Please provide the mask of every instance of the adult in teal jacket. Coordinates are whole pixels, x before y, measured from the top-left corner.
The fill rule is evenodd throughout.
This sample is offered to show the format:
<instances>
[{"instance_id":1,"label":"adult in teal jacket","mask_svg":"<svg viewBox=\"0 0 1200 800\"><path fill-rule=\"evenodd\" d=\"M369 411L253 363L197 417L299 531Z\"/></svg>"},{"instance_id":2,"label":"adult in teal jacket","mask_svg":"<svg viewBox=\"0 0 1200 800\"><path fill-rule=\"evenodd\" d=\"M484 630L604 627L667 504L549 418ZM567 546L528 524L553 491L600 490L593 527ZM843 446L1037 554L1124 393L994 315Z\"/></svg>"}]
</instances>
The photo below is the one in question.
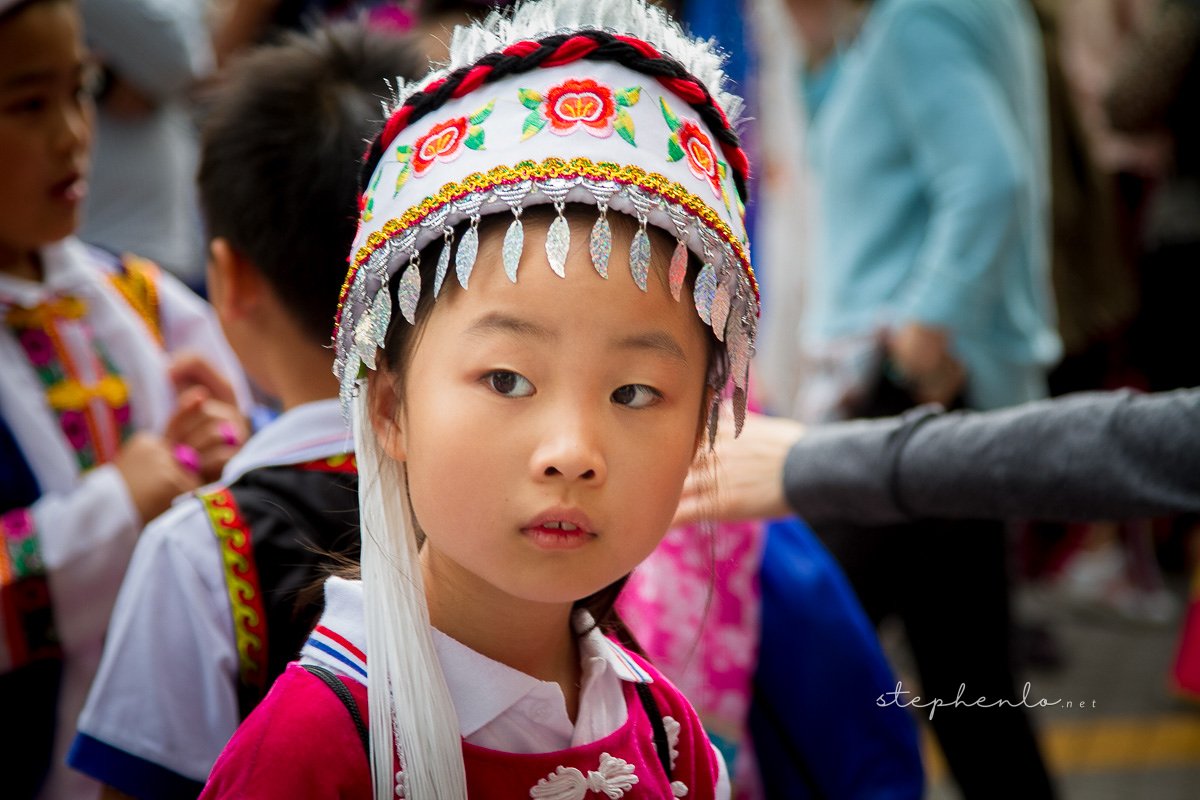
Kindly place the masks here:
<instances>
[{"instance_id":1,"label":"adult in teal jacket","mask_svg":"<svg viewBox=\"0 0 1200 800\"><path fill-rule=\"evenodd\" d=\"M833 4L859 22L822 79L807 81L811 151L822 213L803 324L804 348L817 368L804 379L816 391L807 407L829 417L896 413L927 399L986 410L1044 397L1046 368L1060 355L1049 287L1048 138L1043 56L1032 11L1021 0L837 0ZM1008 586L1003 525L996 522L918 522L908 525L868 529L829 525L815 529L841 563L873 621L897 614L904 622L927 697L974 698L1018 700L1010 664ZM966 796L1047 797L1053 792L1024 708L940 710L932 722L951 771Z\"/></svg>"}]
</instances>

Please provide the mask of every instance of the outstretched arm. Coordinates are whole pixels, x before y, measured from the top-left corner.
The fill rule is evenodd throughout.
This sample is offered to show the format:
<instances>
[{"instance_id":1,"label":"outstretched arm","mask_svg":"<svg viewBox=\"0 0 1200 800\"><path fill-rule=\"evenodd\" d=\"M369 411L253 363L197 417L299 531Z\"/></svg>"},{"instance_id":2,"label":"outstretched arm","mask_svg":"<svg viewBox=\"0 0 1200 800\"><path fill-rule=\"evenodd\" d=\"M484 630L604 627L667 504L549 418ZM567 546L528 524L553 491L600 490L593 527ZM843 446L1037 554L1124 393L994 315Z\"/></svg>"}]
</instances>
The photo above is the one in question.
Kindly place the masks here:
<instances>
[{"instance_id":1,"label":"outstretched arm","mask_svg":"<svg viewBox=\"0 0 1200 800\"><path fill-rule=\"evenodd\" d=\"M942 413L935 407L921 407L901 417L833 424L807 430L795 423L751 416L739 441L723 433L715 455L718 491L706 489L706 469L689 477L677 522L702 517L710 507L720 520L777 516L790 510L813 522L842 521L863 524L889 524L917 518L1029 518L1062 520L1123 518L1200 511L1200 392L1199 388L1145 395L1127 391L1085 393L984 413Z\"/></svg>"}]
</instances>

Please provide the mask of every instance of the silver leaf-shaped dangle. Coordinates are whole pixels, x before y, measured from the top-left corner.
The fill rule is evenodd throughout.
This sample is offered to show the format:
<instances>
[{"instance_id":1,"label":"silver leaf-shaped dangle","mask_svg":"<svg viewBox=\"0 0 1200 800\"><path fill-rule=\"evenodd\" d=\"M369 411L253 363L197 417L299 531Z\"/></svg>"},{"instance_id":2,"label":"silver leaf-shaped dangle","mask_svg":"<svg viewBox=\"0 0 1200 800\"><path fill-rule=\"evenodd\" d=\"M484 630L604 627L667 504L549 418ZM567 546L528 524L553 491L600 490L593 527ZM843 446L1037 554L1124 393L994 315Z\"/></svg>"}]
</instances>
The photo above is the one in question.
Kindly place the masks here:
<instances>
[{"instance_id":1,"label":"silver leaf-shaped dangle","mask_svg":"<svg viewBox=\"0 0 1200 800\"><path fill-rule=\"evenodd\" d=\"M646 231L646 218L642 216L639 220L639 228L635 233L630 247L629 260L630 270L636 284L644 293L647 289L647 283L651 249L648 235Z\"/></svg>"},{"instance_id":2,"label":"silver leaf-shaped dangle","mask_svg":"<svg viewBox=\"0 0 1200 800\"><path fill-rule=\"evenodd\" d=\"M748 399L746 389L739 386L735 386L732 399L732 408L734 420L734 434L735 438L740 436L744 426Z\"/></svg>"},{"instance_id":3,"label":"silver leaf-shaped dangle","mask_svg":"<svg viewBox=\"0 0 1200 800\"><path fill-rule=\"evenodd\" d=\"M729 280L721 280L715 293L711 310L711 327L718 341L724 341L726 324L730 314L731 304L733 298Z\"/></svg>"},{"instance_id":4,"label":"silver leaf-shaped dangle","mask_svg":"<svg viewBox=\"0 0 1200 800\"><path fill-rule=\"evenodd\" d=\"M677 243L672 255L668 272L668 284L673 298L677 301L681 300L682 289L686 280L689 263L689 254L687 243L689 236L688 230L692 219L682 207L668 203L665 208L675 230Z\"/></svg>"},{"instance_id":5,"label":"silver leaf-shaped dangle","mask_svg":"<svg viewBox=\"0 0 1200 800\"><path fill-rule=\"evenodd\" d=\"M560 277L565 277L565 264L570 245L570 232L568 223L563 214L564 204L560 201L555 201L555 207L557 215L551 224L547 233L545 248L551 269Z\"/></svg>"},{"instance_id":6,"label":"silver leaf-shaped dangle","mask_svg":"<svg viewBox=\"0 0 1200 800\"><path fill-rule=\"evenodd\" d=\"M508 205L514 217L506 233L502 249L502 259L507 277L515 284L524 244L524 231L521 216L523 208L522 203L532 190L532 181L526 180L515 183L499 185L493 190L493 194Z\"/></svg>"},{"instance_id":7,"label":"silver leaf-shaped dangle","mask_svg":"<svg viewBox=\"0 0 1200 800\"><path fill-rule=\"evenodd\" d=\"M720 391L714 392L707 417L707 434L709 450L714 449L719 419L720 405Z\"/></svg>"},{"instance_id":8,"label":"silver leaf-shaped dangle","mask_svg":"<svg viewBox=\"0 0 1200 800\"><path fill-rule=\"evenodd\" d=\"M372 321L371 336L379 347L383 347L386 341L386 337L392 314L392 307L390 294L385 281L376 294L371 306L369 315Z\"/></svg>"},{"instance_id":9,"label":"silver leaf-shaped dangle","mask_svg":"<svg viewBox=\"0 0 1200 800\"><path fill-rule=\"evenodd\" d=\"M448 226L443 230L444 238L443 247L436 266L435 272L433 292L435 299L438 297L448 271L452 247L452 239L453 229Z\"/></svg>"},{"instance_id":10,"label":"silver leaf-shaped dangle","mask_svg":"<svg viewBox=\"0 0 1200 800\"><path fill-rule=\"evenodd\" d=\"M372 335L372 324L371 315L368 310L360 319L356 325L354 334L355 350L358 356L367 367L372 370L376 369L376 351L378 346Z\"/></svg>"},{"instance_id":11,"label":"silver leaf-shaped dangle","mask_svg":"<svg viewBox=\"0 0 1200 800\"><path fill-rule=\"evenodd\" d=\"M607 279L608 275L608 266L611 253L612 243L611 227L607 217L607 206L601 204L599 217L593 225L589 241L589 252L594 268L600 276Z\"/></svg>"},{"instance_id":12,"label":"silver leaf-shaped dangle","mask_svg":"<svg viewBox=\"0 0 1200 800\"><path fill-rule=\"evenodd\" d=\"M420 266L419 256L411 260L401 277L397 290L397 303L405 320L411 325L415 323L415 313L419 300L421 287Z\"/></svg>"},{"instance_id":13,"label":"silver leaf-shaped dangle","mask_svg":"<svg viewBox=\"0 0 1200 800\"><path fill-rule=\"evenodd\" d=\"M468 288L468 283L477 258L479 237L478 232L479 216L472 218L470 226L459 241L456 256L456 274L459 282L464 289Z\"/></svg>"},{"instance_id":14,"label":"silver leaf-shaped dangle","mask_svg":"<svg viewBox=\"0 0 1200 800\"><path fill-rule=\"evenodd\" d=\"M712 325L712 307L717 287L716 273L713 264L706 260L696 279L693 294L694 303L698 314L706 325Z\"/></svg>"},{"instance_id":15,"label":"silver leaf-shaped dangle","mask_svg":"<svg viewBox=\"0 0 1200 800\"><path fill-rule=\"evenodd\" d=\"M671 293L676 302L680 300L682 288L685 281L689 259L688 250L684 241L679 240L674 250L670 263L668 279Z\"/></svg>"},{"instance_id":16,"label":"silver leaf-shaped dangle","mask_svg":"<svg viewBox=\"0 0 1200 800\"><path fill-rule=\"evenodd\" d=\"M350 353L347 357L341 373L339 397L341 410L344 420L349 423L350 417L350 404L355 395L360 363L357 353Z\"/></svg>"},{"instance_id":17,"label":"silver leaf-shaped dangle","mask_svg":"<svg viewBox=\"0 0 1200 800\"><path fill-rule=\"evenodd\" d=\"M523 251L524 239L524 232L520 209L515 207L513 210L514 218L505 235L502 250L502 258L506 275L512 283L517 283L517 273Z\"/></svg>"}]
</instances>

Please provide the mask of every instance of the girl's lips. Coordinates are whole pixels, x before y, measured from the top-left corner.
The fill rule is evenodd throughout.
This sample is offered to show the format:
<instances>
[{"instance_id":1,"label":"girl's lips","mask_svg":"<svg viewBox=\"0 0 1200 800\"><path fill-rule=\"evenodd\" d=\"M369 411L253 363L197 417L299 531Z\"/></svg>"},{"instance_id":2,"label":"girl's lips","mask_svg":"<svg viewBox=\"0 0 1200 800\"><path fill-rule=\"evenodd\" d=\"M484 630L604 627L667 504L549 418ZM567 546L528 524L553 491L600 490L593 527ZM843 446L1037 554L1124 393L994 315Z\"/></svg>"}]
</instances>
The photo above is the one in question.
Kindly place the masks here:
<instances>
[{"instance_id":1,"label":"girl's lips","mask_svg":"<svg viewBox=\"0 0 1200 800\"><path fill-rule=\"evenodd\" d=\"M572 508L554 508L537 515L522 526L522 530L529 530L537 528L544 528L555 533L569 533L573 532L592 533L595 529L589 518L582 511ZM564 527L577 529L577 531L564 531L559 529Z\"/></svg>"},{"instance_id":2,"label":"girl's lips","mask_svg":"<svg viewBox=\"0 0 1200 800\"><path fill-rule=\"evenodd\" d=\"M88 187L86 179L81 174L75 174L54 185L51 190L52 196L56 199L70 203L78 203L86 196Z\"/></svg>"},{"instance_id":3,"label":"girl's lips","mask_svg":"<svg viewBox=\"0 0 1200 800\"><path fill-rule=\"evenodd\" d=\"M522 533L534 544L543 549L562 550L576 549L584 546L594 538L595 534L581 528L574 530L565 530L538 525L538 526L522 528Z\"/></svg>"}]
</instances>

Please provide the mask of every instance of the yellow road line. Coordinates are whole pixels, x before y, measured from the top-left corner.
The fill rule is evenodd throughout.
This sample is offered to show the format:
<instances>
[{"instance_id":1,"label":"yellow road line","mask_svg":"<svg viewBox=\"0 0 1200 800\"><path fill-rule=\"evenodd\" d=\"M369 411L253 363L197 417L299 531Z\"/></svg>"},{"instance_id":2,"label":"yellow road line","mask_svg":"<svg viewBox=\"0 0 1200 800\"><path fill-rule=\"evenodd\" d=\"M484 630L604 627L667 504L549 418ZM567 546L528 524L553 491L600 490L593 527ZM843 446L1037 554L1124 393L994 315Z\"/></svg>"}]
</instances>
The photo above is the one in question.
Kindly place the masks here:
<instances>
[{"instance_id":1,"label":"yellow road line","mask_svg":"<svg viewBox=\"0 0 1200 800\"><path fill-rule=\"evenodd\" d=\"M1200 714L1173 714L1148 717L1109 717L1095 719L1087 723L1042 723L1039 727L1043 751L1054 774L1086 773L1200 765ZM947 771L944 759L928 727L923 729L923 748L928 780L934 784L946 778Z\"/></svg>"}]
</instances>

